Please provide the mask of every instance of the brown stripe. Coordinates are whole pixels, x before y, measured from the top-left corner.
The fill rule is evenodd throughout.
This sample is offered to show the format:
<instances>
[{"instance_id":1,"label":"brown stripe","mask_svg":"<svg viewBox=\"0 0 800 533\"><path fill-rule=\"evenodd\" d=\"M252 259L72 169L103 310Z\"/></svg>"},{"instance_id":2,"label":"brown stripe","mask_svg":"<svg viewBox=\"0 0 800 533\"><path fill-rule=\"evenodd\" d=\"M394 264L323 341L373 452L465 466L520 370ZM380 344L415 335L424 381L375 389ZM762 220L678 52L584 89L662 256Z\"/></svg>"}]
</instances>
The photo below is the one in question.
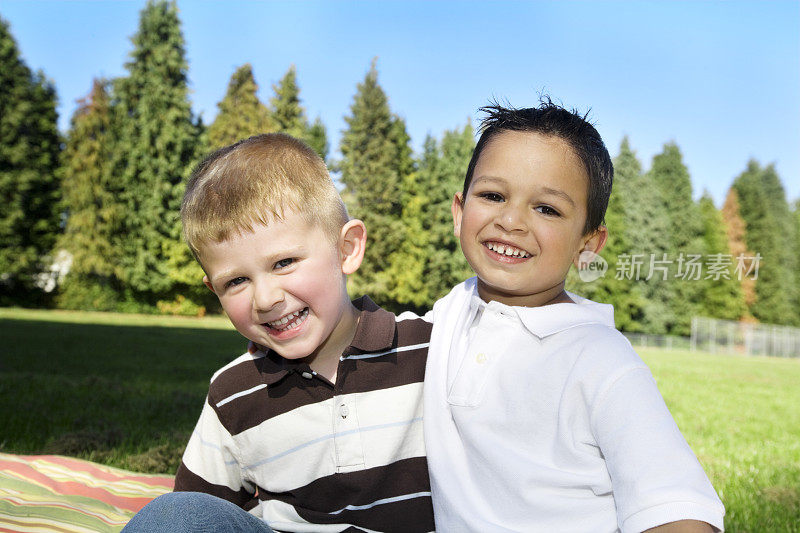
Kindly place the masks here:
<instances>
[{"instance_id":1,"label":"brown stripe","mask_svg":"<svg viewBox=\"0 0 800 533\"><path fill-rule=\"evenodd\" d=\"M329 514L346 507L368 505L383 499L430 491L426 458L419 457L395 462L389 465L351 473L331 475L318 479L307 485L287 493L258 492L261 500L278 500L294 506L300 516L308 522L320 524L337 524L348 523L378 531L432 531L434 527L432 505L429 496L382 504L362 510L346 510L337 514Z\"/></svg>"},{"instance_id":2,"label":"brown stripe","mask_svg":"<svg viewBox=\"0 0 800 533\"><path fill-rule=\"evenodd\" d=\"M250 508L254 506L251 501L255 499L255 495L250 493L243 489L235 491L225 486L210 483L201 477L191 471L181 462L177 471L175 481L174 492L184 491L195 492L203 492L229 501L241 507Z\"/></svg>"},{"instance_id":3,"label":"brown stripe","mask_svg":"<svg viewBox=\"0 0 800 533\"><path fill-rule=\"evenodd\" d=\"M272 418L303 406L327 400L338 394L360 393L391 388L423 381L427 354L427 347L365 359L345 359L340 365L339 374L335 388L318 378L306 379L298 372L292 371L283 379L272 385L217 407L218 402L232 395L257 385L252 378L255 373L252 366L248 364L237 365L219 376L214 382L209 393L209 403L226 429L235 436ZM398 323L395 347L428 343L432 325L422 320L412 320ZM225 395L220 394L219 390L225 390Z\"/></svg>"}]
</instances>

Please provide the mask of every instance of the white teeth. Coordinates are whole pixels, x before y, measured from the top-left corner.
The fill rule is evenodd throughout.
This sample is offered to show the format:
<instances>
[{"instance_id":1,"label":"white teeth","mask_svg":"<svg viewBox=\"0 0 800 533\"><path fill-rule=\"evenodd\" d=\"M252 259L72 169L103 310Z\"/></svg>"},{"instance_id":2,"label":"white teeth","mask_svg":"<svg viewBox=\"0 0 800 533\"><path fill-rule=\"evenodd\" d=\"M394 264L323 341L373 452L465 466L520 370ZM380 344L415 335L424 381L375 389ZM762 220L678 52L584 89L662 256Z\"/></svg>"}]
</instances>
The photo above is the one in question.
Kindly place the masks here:
<instances>
[{"instance_id":1,"label":"white teeth","mask_svg":"<svg viewBox=\"0 0 800 533\"><path fill-rule=\"evenodd\" d=\"M499 254L507 256L519 257L524 258L530 257L530 254L522 250L508 245L504 245L497 243L493 243L489 242L491 243L486 243L487 248L494 251Z\"/></svg>"},{"instance_id":2,"label":"white teeth","mask_svg":"<svg viewBox=\"0 0 800 533\"><path fill-rule=\"evenodd\" d=\"M296 311L281 318L266 324L274 329L285 330L294 328L306 317L308 312L307 308ZM289 327L284 327L288 323Z\"/></svg>"}]
</instances>

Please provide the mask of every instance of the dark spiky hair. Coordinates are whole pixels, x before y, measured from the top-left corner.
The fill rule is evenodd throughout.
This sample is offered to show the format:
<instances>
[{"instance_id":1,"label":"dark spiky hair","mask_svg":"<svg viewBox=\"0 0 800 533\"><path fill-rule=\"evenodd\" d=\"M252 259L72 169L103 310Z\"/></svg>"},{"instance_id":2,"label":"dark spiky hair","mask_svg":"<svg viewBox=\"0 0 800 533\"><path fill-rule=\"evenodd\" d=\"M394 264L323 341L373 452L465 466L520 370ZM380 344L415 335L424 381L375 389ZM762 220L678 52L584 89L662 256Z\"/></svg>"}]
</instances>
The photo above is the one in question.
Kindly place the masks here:
<instances>
[{"instance_id":1,"label":"dark spiky hair","mask_svg":"<svg viewBox=\"0 0 800 533\"><path fill-rule=\"evenodd\" d=\"M552 102L549 97L543 96L538 107L518 109L492 102L478 110L486 114L479 127L480 137L473 152L467 171L462 193L465 200L473 178L474 171L481 153L491 139L504 131L515 131L536 133L557 137L567 143L582 162L589 178L587 201L587 218L584 228L585 235L602 226L610 195L613 178L613 165L609 154L600 135L588 119L588 112L582 115L576 110L568 110L561 106Z\"/></svg>"}]
</instances>

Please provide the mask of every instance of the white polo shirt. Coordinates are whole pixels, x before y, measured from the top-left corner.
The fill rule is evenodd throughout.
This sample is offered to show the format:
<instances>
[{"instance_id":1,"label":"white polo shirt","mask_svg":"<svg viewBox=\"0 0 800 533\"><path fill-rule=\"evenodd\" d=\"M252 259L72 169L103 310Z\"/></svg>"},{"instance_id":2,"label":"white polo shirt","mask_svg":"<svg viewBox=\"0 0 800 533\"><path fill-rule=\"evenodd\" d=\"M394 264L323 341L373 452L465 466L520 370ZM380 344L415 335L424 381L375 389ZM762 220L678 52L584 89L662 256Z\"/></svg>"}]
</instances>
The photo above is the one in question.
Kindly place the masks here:
<instances>
[{"instance_id":1,"label":"white polo shirt","mask_svg":"<svg viewBox=\"0 0 800 533\"><path fill-rule=\"evenodd\" d=\"M703 470L675 424L647 367L613 325L613 307L569 295L577 304L556 304L537 308L515 307L480 300L473 277L436 303L431 314L434 324L425 378L424 399L424 428L437 530L444 533L457 532L553 531L566 532L640 531L680 519L702 520L722 530L724 509Z\"/></svg>"}]
</instances>

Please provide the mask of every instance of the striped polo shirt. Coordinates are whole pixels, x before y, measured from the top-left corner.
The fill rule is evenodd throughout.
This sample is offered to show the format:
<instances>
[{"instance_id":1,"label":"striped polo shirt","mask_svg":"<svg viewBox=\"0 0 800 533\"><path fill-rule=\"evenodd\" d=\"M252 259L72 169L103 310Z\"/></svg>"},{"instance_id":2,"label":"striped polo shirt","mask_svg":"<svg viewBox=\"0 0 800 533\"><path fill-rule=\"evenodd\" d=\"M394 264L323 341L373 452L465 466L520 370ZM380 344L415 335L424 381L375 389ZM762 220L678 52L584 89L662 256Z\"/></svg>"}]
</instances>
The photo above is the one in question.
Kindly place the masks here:
<instances>
[{"instance_id":1,"label":"striped polo shirt","mask_svg":"<svg viewBox=\"0 0 800 533\"><path fill-rule=\"evenodd\" d=\"M375 305L367 296L352 302L361 313L352 343L340 357L335 385L313 371L306 363L283 359L274 352L252 348L213 375L204 409L188 444L176 476L175 490L207 492L251 509L276 531L434 531L434 525L422 424L422 389L431 325L418 318L403 320Z\"/></svg>"}]
</instances>

